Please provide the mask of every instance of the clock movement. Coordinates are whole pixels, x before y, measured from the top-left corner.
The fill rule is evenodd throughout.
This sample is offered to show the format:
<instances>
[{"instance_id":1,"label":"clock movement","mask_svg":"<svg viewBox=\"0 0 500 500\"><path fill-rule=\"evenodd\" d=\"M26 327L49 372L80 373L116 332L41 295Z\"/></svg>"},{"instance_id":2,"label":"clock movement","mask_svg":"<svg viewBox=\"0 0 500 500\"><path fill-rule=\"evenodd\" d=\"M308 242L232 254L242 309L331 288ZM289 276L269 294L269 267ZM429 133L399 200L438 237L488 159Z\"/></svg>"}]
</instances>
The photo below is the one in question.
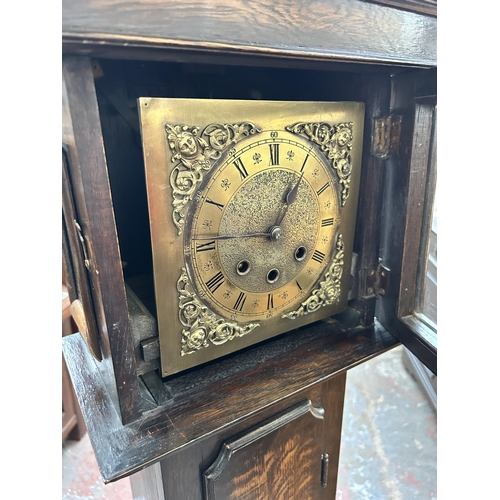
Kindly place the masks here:
<instances>
[{"instance_id":1,"label":"clock movement","mask_svg":"<svg viewBox=\"0 0 500 500\"><path fill-rule=\"evenodd\" d=\"M364 104L353 102L307 102L140 98L139 104L152 244L154 277L162 372L164 377L340 312L346 307L349 288L351 262L359 184L363 134Z\"/></svg>"}]
</instances>

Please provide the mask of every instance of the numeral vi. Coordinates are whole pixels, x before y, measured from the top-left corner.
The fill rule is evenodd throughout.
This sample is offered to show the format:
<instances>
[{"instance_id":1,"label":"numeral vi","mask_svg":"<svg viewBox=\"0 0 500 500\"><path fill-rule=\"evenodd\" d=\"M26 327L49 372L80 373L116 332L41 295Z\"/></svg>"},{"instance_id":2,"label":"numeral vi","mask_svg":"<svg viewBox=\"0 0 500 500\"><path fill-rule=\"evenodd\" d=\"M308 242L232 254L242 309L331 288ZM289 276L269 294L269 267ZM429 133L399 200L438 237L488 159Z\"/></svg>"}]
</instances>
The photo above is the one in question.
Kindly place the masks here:
<instances>
[{"instance_id":1,"label":"numeral vi","mask_svg":"<svg viewBox=\"0 0 500 500\"><path fill-rule=\"evenodd\" d=\"M233 308L235 310L243 311L242 310L242 309L246 300L246 295L244 292L240 292L240 293Z\"/></svg>"}]
</instances>

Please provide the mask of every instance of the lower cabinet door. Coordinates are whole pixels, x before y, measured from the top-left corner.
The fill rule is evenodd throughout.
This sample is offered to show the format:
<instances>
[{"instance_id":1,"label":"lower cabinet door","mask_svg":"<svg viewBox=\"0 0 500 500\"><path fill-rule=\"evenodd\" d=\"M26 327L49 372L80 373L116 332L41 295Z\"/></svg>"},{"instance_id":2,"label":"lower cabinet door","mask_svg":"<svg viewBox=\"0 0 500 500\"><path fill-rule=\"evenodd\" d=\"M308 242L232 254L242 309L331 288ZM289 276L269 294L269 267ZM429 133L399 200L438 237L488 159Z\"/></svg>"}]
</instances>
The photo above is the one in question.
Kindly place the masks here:
<instances>
[{"instance_id":1,"label":"lower cabinet door","mask_svg":"<svg viewBox=\"0 0 500 500\"><path fill-rule=\"evenodd\" d=\"M285 399L277 398L272 404L257 406L242 420L238 420L171 453L156 464L134 474L130 479L135 500L335 500L340 448L346 373L342 372L332 377L312 385ZM200 410L199 426L218 409ZM243 394L241 405L249 405Z\"/></svg>"},{"instance_id":2,"label":"lower cabinet door","mask_svg":"<svg viewBox=\"0 0 500 500\"><path fill-rule=\"evenodd\" d=\"M335 498L335 488L331 492L328 483L328 475L329 455L325 453L323 440L324 432L324 408L314 407L309 400L305 400L246 431L224 442L216 459L203 473L205 485L205 499L212 500L296 500Z\"/></svg>"}]
</instances>

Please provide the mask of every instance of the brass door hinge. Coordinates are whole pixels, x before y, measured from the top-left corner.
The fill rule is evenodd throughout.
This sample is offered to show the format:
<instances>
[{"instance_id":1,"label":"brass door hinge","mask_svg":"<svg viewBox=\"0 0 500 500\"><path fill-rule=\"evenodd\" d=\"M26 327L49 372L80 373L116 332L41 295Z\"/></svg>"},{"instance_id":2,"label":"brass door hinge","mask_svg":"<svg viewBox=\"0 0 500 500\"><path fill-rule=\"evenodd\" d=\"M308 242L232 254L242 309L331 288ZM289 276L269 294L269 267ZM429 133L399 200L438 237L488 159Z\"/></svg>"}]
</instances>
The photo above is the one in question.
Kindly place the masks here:
<instances>
[{"instance_id":1,"label":"brass door hinge","mask_svg":"<svg viewBox=\"0 0 500 500\"><path fill-rule=\"evenodd\" d=\"M387 267L383 266L379 258L379 263L376 269L364 269L364 288L363 286L364 293L363 298L377 297L385 294L389 283L390 271Z\"/></svg>"},{"instance_id":2,"label":"brass door hinge","mask_svg":"<svg viewBox=\"0 0 500 500\"><path fill-rule=\"evenodd\" d=\"M383 157L398 152L400 140L402 117L400 116L388 116L374 119L371 146L371 154L376 156Z\"/></svg>"}]
</instances>

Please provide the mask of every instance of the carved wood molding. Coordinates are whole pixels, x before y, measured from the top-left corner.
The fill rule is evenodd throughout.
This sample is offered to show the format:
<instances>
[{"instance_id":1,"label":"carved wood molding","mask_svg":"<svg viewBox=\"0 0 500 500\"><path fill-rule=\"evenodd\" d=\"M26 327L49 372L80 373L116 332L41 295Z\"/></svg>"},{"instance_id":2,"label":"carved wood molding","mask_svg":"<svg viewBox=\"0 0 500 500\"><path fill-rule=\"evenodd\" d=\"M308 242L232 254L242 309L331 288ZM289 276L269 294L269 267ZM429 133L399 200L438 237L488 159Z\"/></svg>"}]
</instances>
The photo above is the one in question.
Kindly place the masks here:
<instances>
[{"instance_id":1,"label":"carved wood molding","mask_svg":"<svg viewBox=\"0 0 500 500\"><path fill-rule=\"evenodd\" d=\"M231 461L236 455L247 447L290 423L308 414L312 417L318 419L323 420L324 414L324 408L315 408L310 400L305 400L278 414L274 417L265 421L260 425L250 430L246 433L223 443L219 454L217 458L209 468L204 472L205 490L205 500L217 500L217 482L223 474L231 466ZM275 458L279 462L279 457Z\"/></svg>"}]
</instances>

